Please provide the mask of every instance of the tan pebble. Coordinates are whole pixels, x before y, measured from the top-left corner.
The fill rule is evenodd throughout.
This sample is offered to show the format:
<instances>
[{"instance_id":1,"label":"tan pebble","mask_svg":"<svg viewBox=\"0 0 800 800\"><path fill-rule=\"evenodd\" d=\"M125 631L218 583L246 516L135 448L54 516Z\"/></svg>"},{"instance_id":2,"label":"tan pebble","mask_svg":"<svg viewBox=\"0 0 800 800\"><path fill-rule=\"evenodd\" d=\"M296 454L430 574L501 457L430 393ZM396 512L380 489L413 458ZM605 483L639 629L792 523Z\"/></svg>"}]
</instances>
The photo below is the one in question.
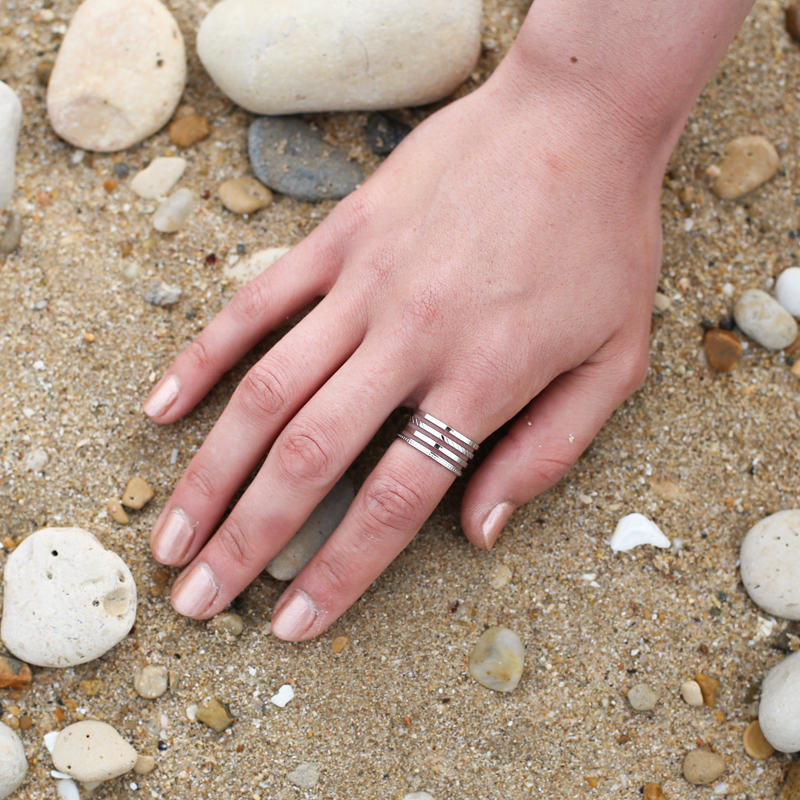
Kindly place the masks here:
<instances>
[{"instance_id":1,"label":"tan pebble","mask_svg":"<svg viewBox=\"0 0 800 800\"><path fill-rule=\"evenodd\" d=\"M481 635L471 651L468 667L471 676L482 685L494 691L507 692L513 691L519 683L523 672L525 651L519 636L511 630L503 626L496 626L488 629Z\"/></svg>"},{"instance_id":2,"label":"tan pebble","mask_svg":"<svg viewBox=\"0 0 800 800\"><path fill-rule=\"evenodd\" d=\"M16 543L12 537L8 536L3 538L2 543L3 547L9 552L11 552L17 547Z\"/></svg>"},{"instance_id":3,"label":"tan pebble","mask_svg":"<svg viewBox=\"0 0 800 800\"><path fill-rule=\"evenodd\" d=\"M131 479L128 483L122 497L122 504L127 507L138 511L154 497L154 491L145 480L138 476Z\"/></svg>"},{"instance_id":4,"label":"tan pebble","mask_svg":"<svg viewBox=\"0 0 800 800\"><path fill-rule=\"evenodd\" d=\"M41 85L46 87L48 85L55 63L52 59L46 59L39 62L36 67L36 76L38 81Z\"/></svg>"},{"instance_id":5,"label":"tan pebble","mask_svg":"<svg viewBox=\"0 0 800 800\"><path fill-rule=\"evenodd\" d=\"M719 680L702 673L697 673L694 677L695 681L699 684L702 694L705 706L714 706L716 699L716 695L719 685Z\"/></svg>"},{"instance_id":6,"label":"tan pebble","mask_svg":"<svg viewBox=\"0 0 800 800\"><path fill-rule=\"evenodd\" d=\"M719 754L704 750L693 750L686 755L683 764L683 774L687 781L696 785L706 785L711 783L722 775L726 769L725 761Z\"/></svg>"},{"instance_id":7,"label":"tan pebble","mask_svg":"<svg viewBox=\"0 0 800 800\"><path fill-rule=\"evenodd\" d=\"M201 704L198 708L195 714L196 719L214 730L218 732L222 732L236 721L236 718L232 715L228 706L217 698L214 698Z\"/></svg>"},{"instance_id":8,"label":"tan pebble","mask_svg":"<svg viewBox=\"0 0 800 800\"><path fill-rule=\"evenodd\" d=\"M162 569L158 569L153 572L152 577L153 581L157 584L162 586L166 584L169 580L170 574L167 570Z\"/></svg>"},{"instance_id":9,"label":"tan pebble","mask_svg":"<svg viewBox=\"0 0 800 800\"><path fill-rule=\"evenodd\" d=\"M600 776L587 776L586 779L587 784L592 788L596 788L599 784L600 780Z\"/></svg>"},{"instance_id":10,"label":"tan pebble","mask_svg":"<svg viewBox=\"0 0 800 800\"><path fill-rule=\"evenodd\" d=\"M241 177L225 181L219 187L218 192L220 200L226 209L236 214L250 214L271 204L273 197L270 190L253 177Z\"/></svg>"},{"instance_id":11,"label":"tan pebble","mask_svg":"<svg viewBox=\"0 0 800 800\"><path fill-rule=\"evenodd\" d=\"M85 334L84 332L84 340L89 343L94 343L95 339L96 338L94 334L90 332L86 332Z\"/></svg>"},{"instance_id":12,"label":"tan pebble","mask_svg":"<svg viewBox=\"0 0 800 800\"><path fill-rule=\"evenodd\" d=\"M168 670L164 667L150 665L135 669L134 678L134 688L139 696L148 699L156 699L166 692L168 685Z\"/></svg>"},{"instance_id":13,"label":"tan pebble","mask_svg":"<svg viewBox=\"0 0 800 800\"><path fill-rule=\"evenodd\" d=\"M656 315L662 315L671 309L672 303L669 297L662 293L656 292L653 300L652 313Z\"/></svg>"},{"instance_id":14,"label":"tan pebble","mask_svg":"<svg viewBox=\"0 0 800 800\"><path fill-rule=\"evenodd\" d=\"M180 147L189 147L203 140L209 136L211 130L208 122L206 118L197 114L190 114L174 120L169 124L169 139L176 145Z\"/></svg>"},{"instance_id":15,"label":"tan pebble","mask_svg":"<svg viewBox=\"0 0 800 800\"><path fill-rule=\"evenodd\" d=\"M344 648L347 644L349 640L347 636L337 636L332 643L332 650L334 654L339 654Z\"/></svg>"},{"instance_id":16,"label":"tan pebble","mask_svg":"<svg viewBox=\"0 0 800 800\"><path fill-rule=\"evenodd\" d=\"M736 365L743 352L743 348L738 336L735 332L721 329L713 329L706 333L704 339L704 346L709 366L713 369L720 372L730 372Z\"/></svg>"},{"instance_id":17,"label":"tan pebble","mask_svg":"<svg viewBox=\"0 0 800 800\"><path fill-rule=\"evenodd\" d=\"M6 715L2 718L6 725L14 730L19 730L19 721L16 716Z\"/></svg>"},{"instance_id":18,"label":"tan pebble","mask_svg":"<svg viewBox=\"0 0 800 800\"><path fill-rule=\"evenodd\" d=\"M103 682L101 679L88 679L80 682L80 688L87 696L92 697L97 695L102 690Z\"/></svg>"},{"instance_id":19,"label":"tan pebble","mask_svg":"<svg viewBox=\"0 0 800 800\"><path fill-rule=\"evenodd\" d=\"M724 200L733 200L741 197L764 183L774 176L779 166L779 157L775 148L764 136L744 136L730 141L723 147L722 157L716 166L717 174L713 176L711 188L715 195Z\"/></svg>"},{"instance_id":20,"label":"tan pebble","mask_svg":"<svg viewBox=\"0 0 800 800\"><path fill-rule=\"evenodd\" d=\"M154 757L146 755L139 755L133 769L136 774L148 774L154 770L156 765Z\"/></svg>"},{"instance_id":21,"label":"tan pebble","mask_svg":"<svg viewBox=\"0 0 800 800\"><path fill-rule=\"evenodd\" d=\"M649 783L644 786L643 791L643 800L667 800L660 785L653 783Z\"/></svg>"},{"instance_id":22,"label":"tan pebble","mask_svg":"<svg viewBox=\"0 0 800 800\"><path fill-rule=\"evenodd\" d=\"M652 492L660 498L669 501L684 501L692 498L692 494L673 480L667 479L653 479L650 484Z\"/></svg>"},{"instance_id":23,"label":"tan pebble","mask_svg":"<svg viewBox=\"0 0 800 800\"><path fill-rule=\"evenodd\" d=\"M129 523L129 518L127 514L124 510L118 498L110 498L107 503L107 511L113 519L121 524L125 525Z\"/></svg>"},{"instance_id":24,"label":"tan pebble","mask_svg":"<svg viewBox=\"0 0 800 800\"><path fill-rule=\"evenodd\" d=\"M682 683L680 689L682 697L687 704L694 707L700 707L704 705L704 701L702 691L698 682L694 680L689 680Z\"/></svg>"},{"instance_id":25,"label":"tan pebble","mask_svg":"<svg viewBox=\"0 0 800 800\"><path fill-rule=\"evenodd\" d=\"M196 115L197 114L196 110L192 105L186 104L181 104L176 110L173 119L176 120L184 117Z\"/></svg>"},{"instance_id":26,"label":"tan pebble","mask_svg":"<svg viewBox=\"0 0 800 800\"><path fill-rule=\"evenodd\" d=\"M500 590L509 584L512 579L512 572L509 567L504 564L497 564L490 574L489 584L493 589Z\"/></svg>"},{"instance_id":27,"label":"tan pebble","mask_svg":"<svg viewBox=\"0 0 800 800\"><path fill-rule=\"evenodd\" d=\"M633 686L627 693L627 697L632 708L637 711L650 711L655 707L658 701L659 697L656 691L646 683L640 683Z\"/></svg>"},{"instance_id":28,"label":"tan pebble","mask_svg":"<svg viewBox=\"0 0 800 800\"><path fill-rule=\"evenodd\" d=\"M743 735L743 744L745 752L752 758L758 760L763 760L769 758L776 750L766 739L760 727L758 720L754 720L746 728Z\"/></svg>"},{"instance_id":29,"label":"tan pebble","mask_svg":"<svg viewBox=\"0 0 800 800\"><path fill-rule=\"evenodd\" d=\"M208 626L214 633L223 633L238 636L243 632L243 621L240 615L232 612L223 612L209 620Z\"/></svg>"},{"instance_id":30,"label":"tan pebble","mask_svg":"<svg viewBox=\"0 0 800 800\"><path fill-rule=\"evenodd\" d=\"M789 768L784 780L780 800L800 800L800 763L795 763Z\"/></svg>"},{"instance_id":31,"label":"tan pebble","mask_svg":"<svg viewBox=\"0 0 800 800\"><path fill-rule=\"evenodd\" d=\"M19 728L24 731L28 731L32 728L33 724L32 718L28 715L22 715L19 719Z\"/></svg>"},{"instance_id":32,"label":"tan pebble","mask_svg":"<svg viewBox=\"0 0 800 800\"><path fill-rule=\"evenodd\" d=\"M790 371L792 375L799 379L800 379L800 359L798 359L792 366Z\"/></svg>"}]
</instances>

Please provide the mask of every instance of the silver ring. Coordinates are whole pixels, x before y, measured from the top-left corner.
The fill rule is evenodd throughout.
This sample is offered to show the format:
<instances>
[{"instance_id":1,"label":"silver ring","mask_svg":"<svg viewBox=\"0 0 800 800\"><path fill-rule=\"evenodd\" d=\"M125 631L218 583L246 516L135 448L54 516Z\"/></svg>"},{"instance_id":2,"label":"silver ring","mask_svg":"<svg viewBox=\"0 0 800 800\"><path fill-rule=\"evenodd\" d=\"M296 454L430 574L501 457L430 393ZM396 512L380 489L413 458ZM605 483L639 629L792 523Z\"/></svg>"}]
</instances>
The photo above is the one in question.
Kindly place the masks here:
<instances>
[{"instance_id":1,"label":"silver ring","mask_svg":"<svg viewBox=\"0 0 800 800\"><path fill-rule=\"evenodd\" d=\"M406 426L398 437L459 477L462 473L460 467L466 467L479 445L475 442L433 416L419 410L409 418Z\"/></svg>"}]
</instances>

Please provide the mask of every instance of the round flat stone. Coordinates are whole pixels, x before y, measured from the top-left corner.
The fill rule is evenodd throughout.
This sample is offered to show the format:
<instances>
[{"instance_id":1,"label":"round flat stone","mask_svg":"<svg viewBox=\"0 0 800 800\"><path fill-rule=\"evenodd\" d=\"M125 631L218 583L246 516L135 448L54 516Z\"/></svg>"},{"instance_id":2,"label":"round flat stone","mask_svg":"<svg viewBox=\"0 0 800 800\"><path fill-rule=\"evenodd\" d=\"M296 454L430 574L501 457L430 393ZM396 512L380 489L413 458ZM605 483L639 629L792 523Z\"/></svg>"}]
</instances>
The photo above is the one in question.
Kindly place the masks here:
<instances>
[{"instance_id":1,"label":"round flat stone","mask_svg":"<svg viewBox=\"0 0 800 800\"><path fill-rule=\"evenodd\" d=\"M693 750L686 755L683 764L683 773L686 780L695 785L708 785L725 773L726 767L723 757L718 754L705 750Z\"/></svg>"},{"instance_id":2,"label":"round flat stone","mask_svg":"<svg viewBox=\"0 0 800 800\"><path fill-rule=\"evenodd\" d=\"M759 707L759 724L765 738L776 750L785 753L800 752L800 650L788 656L769 671L763 682Z\"/></svg>"},{"instance_id":3,"label":"round flat stone","mask_svg":"<svg viewBox=\"0 0 800 800\"><path fill-rule=\"evenodd\" d=\"M481 635L472 650L469 660L469 671L472 677L482 685L495 691L506 692L513 691L520 682L524 665L524 648L518 634L503 626L496 626L488 629Z\"/></svg>"},{"instance_id":4,"label":"round flat stone","mask_svg":"<svg viewBox=\"0 0 800 800\"><path fill-rule=\"evenodd\" d=\"M82 782L104 781L112 779L128 772L135 766L138 756L134 748L110 725L104 722L87 720L75 723L66 727L58 734L52 754L53 762L57 770L65 773Z\"/></svg>"},{"instance_id":5,"label":"round flat stone","mask_svg":"<svg viewBox=\"0 0 800 800\"><path fill-rule=\"evenodd\" d=\"M25 778L28 767L24 746L18 734L4 723L0 722L0 799L8 797L21 785Z\"/></svg>"},{"instance_id":6,"label":"round flat stone","mask_svg":"<svg viewBox=\"0 0 800 800\"><path fill-rule=\"evenodd\" d=\"M754 720L748 725L743 734L743 747L748 756L757 760L763 760L769 758L776 750L765 737L760 727L758 720Z\"/></svg>"},{"instance_id":7,"label":"round flat stone","mask_svg":"<svg viewBox=\"0 0 800 800\"><path fill-rule=\"evenodd\" d=\"M632 708L637 711L649 711L655 708L659 698L658 693L646 683L640 683L633 686L627 693L627 697Z\"/></svg>"},{"instance_id":8,"label":"round flat stone","mask_svg":"<svg viewBox=\"0 0 800 800\"><path fill-rule=\"evenodd\" d=\"M134 676L134 687L139 696L146 699L155 699L163 695L166 691L168 687L168 670L164 667L149 665L137 669Z\"/></svg>"}]
</instances>

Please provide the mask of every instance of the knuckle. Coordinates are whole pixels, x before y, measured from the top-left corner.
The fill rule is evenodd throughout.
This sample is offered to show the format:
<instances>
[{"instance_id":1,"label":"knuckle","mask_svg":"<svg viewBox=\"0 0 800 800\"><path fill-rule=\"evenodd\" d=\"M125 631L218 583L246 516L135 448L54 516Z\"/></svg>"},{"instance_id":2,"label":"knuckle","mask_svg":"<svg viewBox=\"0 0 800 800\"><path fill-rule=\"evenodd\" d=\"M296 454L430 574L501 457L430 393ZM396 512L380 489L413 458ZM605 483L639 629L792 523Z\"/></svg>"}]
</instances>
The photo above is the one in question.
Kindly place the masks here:
<instances>
[{"instance_id":1,"label":"knuckle","mask_svg":"<svg viewBox=\"0 0 800 800\"><path fill-rule=\"evenodd\" d=\"M547 485L552 486L559 482L569 471L573 464L573 460L566 457L554 455L552 456L539 458L533 465L532 470L534 480L537 485Z\"/></svg>"},{"instance_id":2,"label":"knuckle","mask_svg":"<svg viewBox=\"0 0 800 800\"><path fill-rule=\"evenodd\" d=\"M626 360L620 372L620 388L626 397L632 395L641 388L645 381L648 373L649 361L647 353L637 353L633 357Z\"/></svg>"},{"instance_id":3,"label":"knuckle","mask_svg":"<svg viewBox=\"0 0 800 800\"><path fill-rule=\"evenodd\" d=\"M237 390L238 402L249 417L254 418L279 415L285 411L288 406L287 391L275 368L257 365L248 372Z\"/></svg>"},{"instance_id":4,"label":"knuckle","mask_svg":"<svg viewBox=\"0 0 800 800\"><path fill-rule=\"evenodd\" d=\"M233 563L241 568L248 569L255 566L255 553L246 532L234 518L229 517L214 537L215 543L221 550L223 559Z\"/></svg>"},{"instance_id":5,"label":"knuckle","mask_svg":"<svg viewBox=\"0 0 800 800\"><path fill-rule=\"evenodd\" d=\"M218 493L218 489L220 482L218 476L207 467L199 463L197 464L190 464L182 479L186 488L193 495L204 501L211 501L215 499Z\"/></svg>"},{"instance_id":6,"label":"knuckle","mask_svg":"<svg viewBox=\"0 0 800 800\"><path fill-rule=\"evenodd\" d=\"M185 355L190 362L195 371L206 374L214 370L212 354L206 342L206 336L202 332L185 351Z\"/></svg>"},{"instance_id":7,"label":"knuckle","mask_svg":"<svg viewBox=\"0 0 800 800\"><path fill-rule=\"evenodd\" d=\"M352 589L352 577L354 568L358 563L356 555L348 550L338 550L324 547L315 557L313 562L314 578L315 584L323 595L330 597L334 597L349 593Z\"/></svg>"},{"instance_id":8,"label":"knuckle","mask_svg":"<svg viewBox=\"0 0 800 800\"><path fill-rule=\"evenodd\" d=\"M230 307L236 318L248 323L260 320L264 314L264 310L270 307L271 299L267 281L257 277L238 291L230 301Z\"/></svg>"},{"instance_id":9,"label":"knuckle","mask_svg":"<svg viewBox=\"0 0 800 800\"><path fill-rule=\"evenodd\" d=\"M418 525L424 515L426 503L420 490L409 482L401 482L393 479L379 478L366 488L362 509L362 522L368 531L379 534L384 531L406 532Z\"/></svg>"},{"instance_id":10,"label":"knuckle","mask_svg":"<svg viewBox=\"0 0 800 800\"><path fill-rule=\"evenodd\" d=\"M312 429L303 425L297 425L288 431L276 452L280 469L291 478L315 481L325 481L336 467L333 445L319 427Z\"/></svg>"}]
</instances>

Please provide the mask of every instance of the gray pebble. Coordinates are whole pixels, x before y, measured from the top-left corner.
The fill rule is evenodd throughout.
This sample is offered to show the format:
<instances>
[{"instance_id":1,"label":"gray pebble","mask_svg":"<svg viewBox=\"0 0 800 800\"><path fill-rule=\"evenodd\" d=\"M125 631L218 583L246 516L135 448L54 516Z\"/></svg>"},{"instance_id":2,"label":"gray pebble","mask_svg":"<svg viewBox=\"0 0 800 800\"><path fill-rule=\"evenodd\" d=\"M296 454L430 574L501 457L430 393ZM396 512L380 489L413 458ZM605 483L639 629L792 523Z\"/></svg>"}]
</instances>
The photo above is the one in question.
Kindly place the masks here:
<instances>
[{"instance_id":1,"label":"gray pebble","mask_svg":"<svg viewBox=\"0 0 800 800\"><path fill-rule=\"evenodd\" d=\"M277 116L257 118L250 126L248 137L249 156L253 170L260 181L274 190L300 200L313 201L342 198L357 188L364 178L363 172L359 164L347 160L347 154L341 149L328 144L323 139L323 133L301 119Z\"/></svg>"},{"instance_id":2,"label":"gray pebble","mask_svg":"<svg viewBox=\"0 0 800 800\"><path fill-rule=\"evenodd\" d=\"M155 699L163 695L166 691L168 687L168 671L165 667L153 666L146 666L141 668L136 669L134 677L134 687L139 696L148 699Z\"/></svg>"},{"instance_id":3,"label":"gray pebble","mask_svg":"<svg viewBox=\"0 0 800 800\"><path fill-rule=\"evenodd\" d=\"M9 213L5 228L0 238L0 254L5 255L13 253L18 247L21 241L22 233L22 216L17 212L13 211Z\"/></svg>"},{"instance_id":4,"label":"gray pebble","mask_svg":"<svg viewBox=\"0 0 800 800\"><path fill-rule=\"evenodd\" d=\"M791 314L772 297L762 290L750 289L738 299L734 307L735 322L742 331L765 348L772 350L779 350L793 343L798 334L798 326Z\"/></svg>"},{"instance_id":5,"label":"gray pebble","mask_svg":"<svg viewBox=\"0 0 800 800\"><path fill-rule=\"evenodd\" d=\"M651 711L657 704L659 696L655 690L647 684L643 683L635 684L628 692L627 696L632 708L637 711Z\"/></svg>"},{"instance_id":6,"label":"gray pebble","mask_svg":"<svg viewBox=\"0 0 800 800\"><path fill-rule=\"evenodd\" d=\"M377 111L369 117L365 130L366 138L371 151L379 155L386 155L392 152L411 131L412 127L401 121Z\"/></svg>"},{"instance_id":7,"label":"gray pebble","mask_svg":"<svg viewBox=\"0 0 800 800\"><path fill-rule=\"evenodd\" d=\"M319 780L320 775L318 769L312 764L308 762L303 762L293 771L287 774L287 779L294 785L303 789L310 789L315 787Z\"/></svg>"},{"instance_id":8,"label":"gray pebble","mask_svg":"<svg viewBox=\"0 0 800 800\"><path fill-rule=\"evenodd\" d=\"M177 303L181 296L182 292L180 287L161 281L152 285L149 291L145 293L144 298L147 302L157 306L168 307Z\"/></svg>"}]
</instances>

